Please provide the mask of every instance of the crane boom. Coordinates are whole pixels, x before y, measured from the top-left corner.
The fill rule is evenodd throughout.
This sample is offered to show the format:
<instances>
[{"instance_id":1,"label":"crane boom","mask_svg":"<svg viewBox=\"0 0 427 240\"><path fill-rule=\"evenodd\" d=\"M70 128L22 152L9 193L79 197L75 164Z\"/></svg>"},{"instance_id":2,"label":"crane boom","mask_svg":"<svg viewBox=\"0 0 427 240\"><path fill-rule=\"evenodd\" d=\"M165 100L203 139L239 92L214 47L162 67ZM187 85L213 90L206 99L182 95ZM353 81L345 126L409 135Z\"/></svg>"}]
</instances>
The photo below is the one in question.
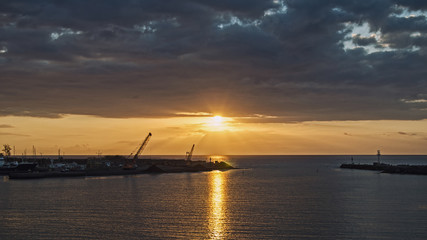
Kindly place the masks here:
<instances>
[{"instance_id":1,"label":"crane boom","mask_svg":"<svg viewBox=\"0 0 427 240\"><path fill-rule=\"evenodd\" d=\"M151 132L150 132L140 146L132 159L127 159L124 167L123 168L123 169L128 170L136 169L136 162L138 159L138 157L142 152L147 144L149 140L152 135Z\"/></svg>"},{"instance_id":2,"label":"crane boom","mask_svg":"<svg viewBox=\"0 0 427 240\"><path fill-rule=\"evenodd\" d=\"M187 152L186 157L186 161L191 161L192 155L194 150L195 144L193 144L191 149L190 152Z\"/></svg>"},{"instance_id":3,"label":"crane boom","mask_svg":"<svg viewBox=\"0 0 427 240\"><path fill-rule=\"evenodd\" d=\"M147 145L149 140L152 135L151 132L150 132L142 143L137 151L134 156L133 159L136 160L138 159L138 157L144 149L146 145Z\"/></svg>"}]
</instances>

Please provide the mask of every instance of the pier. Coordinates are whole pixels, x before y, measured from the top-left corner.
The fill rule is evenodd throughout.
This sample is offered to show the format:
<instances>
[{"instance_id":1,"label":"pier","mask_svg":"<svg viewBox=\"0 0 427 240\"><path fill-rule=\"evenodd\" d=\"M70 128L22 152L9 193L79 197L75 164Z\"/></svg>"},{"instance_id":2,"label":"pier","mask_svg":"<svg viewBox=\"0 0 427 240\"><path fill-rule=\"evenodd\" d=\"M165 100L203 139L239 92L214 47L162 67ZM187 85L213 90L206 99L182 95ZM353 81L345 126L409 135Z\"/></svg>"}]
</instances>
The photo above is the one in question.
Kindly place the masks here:
<instances>
[{"instance_id":1,"label":"pier","mask_svg":"<svg viewBox=\"0 0 427 240\"><path fill-rule=\"evenodd\" d=\"M365 170L369 170L378 171L382 173L403 174L404 174L427 175L427 165L394 165L382 163L375 162L372 164L363 164L349 163L345 163L340 166L340 168L349 169Z\"/></svg>"}]
</instances>

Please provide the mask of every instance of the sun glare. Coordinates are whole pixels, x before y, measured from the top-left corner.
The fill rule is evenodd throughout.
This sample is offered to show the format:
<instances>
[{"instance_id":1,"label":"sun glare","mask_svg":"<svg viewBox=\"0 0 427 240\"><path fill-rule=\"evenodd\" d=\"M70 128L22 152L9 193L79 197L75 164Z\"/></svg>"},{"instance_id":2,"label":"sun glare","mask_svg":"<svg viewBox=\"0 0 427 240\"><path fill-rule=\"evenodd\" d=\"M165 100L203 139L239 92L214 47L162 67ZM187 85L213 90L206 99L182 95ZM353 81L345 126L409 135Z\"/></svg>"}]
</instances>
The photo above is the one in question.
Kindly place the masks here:
<instances>
[{"instance_id":1,"label":"sun glare","mask_svg":"<svg viewBox=\"0 0 427 240\"><path fill-rule=\"evenodd\" d=\"M215 124L220 125L223 121L223 117L218 115L217 115L213 117L212 118L212 122Z\"/></svg>"},{"instance_id":2,"label":"sun glare","mask_svg":"<svg viewBox=\"0 0 427 240\"><path fill-rule=\"evenodd\" d=\"M216 115L212 117L207 118L205 124L206 128L210 131L221 131L230 130L230 126L229 122L232 120L229 118L223 117L219 115Z\"/></svg>"}]
</instances>

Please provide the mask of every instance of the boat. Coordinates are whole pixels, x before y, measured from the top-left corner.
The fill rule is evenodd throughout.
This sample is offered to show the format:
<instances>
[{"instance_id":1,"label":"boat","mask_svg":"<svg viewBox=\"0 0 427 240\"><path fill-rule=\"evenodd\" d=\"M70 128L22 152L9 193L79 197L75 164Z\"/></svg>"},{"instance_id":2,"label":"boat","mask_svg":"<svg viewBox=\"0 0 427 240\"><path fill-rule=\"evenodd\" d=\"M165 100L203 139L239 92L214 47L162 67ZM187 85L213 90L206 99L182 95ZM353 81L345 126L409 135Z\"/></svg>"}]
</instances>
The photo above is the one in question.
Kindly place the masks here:
<instances>
[{"instance_id":1,"label":"boat","mask_svg":"<svg viewBox=\"0 0 427 240\"><path fill-rule=\"evenodd\" d=\"M18 163L15 161L16 162L6 163L2 165L4 166L0 167L0 175L7 175L12 172L17 172L21 173L32 172L36 169L37 163L32 163L26 162Z\"/></svg>"}]
</instances>

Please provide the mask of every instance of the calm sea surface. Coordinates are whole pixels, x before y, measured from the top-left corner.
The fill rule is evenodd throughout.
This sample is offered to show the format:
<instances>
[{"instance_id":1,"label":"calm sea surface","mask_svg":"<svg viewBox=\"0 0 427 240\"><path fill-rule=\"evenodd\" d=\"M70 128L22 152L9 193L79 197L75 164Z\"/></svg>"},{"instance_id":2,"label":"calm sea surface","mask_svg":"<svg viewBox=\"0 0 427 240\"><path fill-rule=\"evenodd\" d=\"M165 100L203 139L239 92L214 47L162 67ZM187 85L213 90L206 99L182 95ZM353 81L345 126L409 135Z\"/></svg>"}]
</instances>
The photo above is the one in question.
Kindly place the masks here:
<instances>
[{"instance_id":1,"label":"calm sea surface","mask_svg":"<svg viewBox=\"0 0 427 240\"><path fill-rule=\"evenodd\" d=\"M340 162L350 162L349 156L230 156L227 160L233 165L242 169L221 172L189 173L104 177L69 178L30 180L14 180L0 179L0 239L230 239L427 239L427 176L381 174L371 171L339 169ZM394 163L427 164L427 156L383 156L383 162ZM353 161L367 163L375 162L376 156L355 156Z\"/></svg>"}]
</instances>

